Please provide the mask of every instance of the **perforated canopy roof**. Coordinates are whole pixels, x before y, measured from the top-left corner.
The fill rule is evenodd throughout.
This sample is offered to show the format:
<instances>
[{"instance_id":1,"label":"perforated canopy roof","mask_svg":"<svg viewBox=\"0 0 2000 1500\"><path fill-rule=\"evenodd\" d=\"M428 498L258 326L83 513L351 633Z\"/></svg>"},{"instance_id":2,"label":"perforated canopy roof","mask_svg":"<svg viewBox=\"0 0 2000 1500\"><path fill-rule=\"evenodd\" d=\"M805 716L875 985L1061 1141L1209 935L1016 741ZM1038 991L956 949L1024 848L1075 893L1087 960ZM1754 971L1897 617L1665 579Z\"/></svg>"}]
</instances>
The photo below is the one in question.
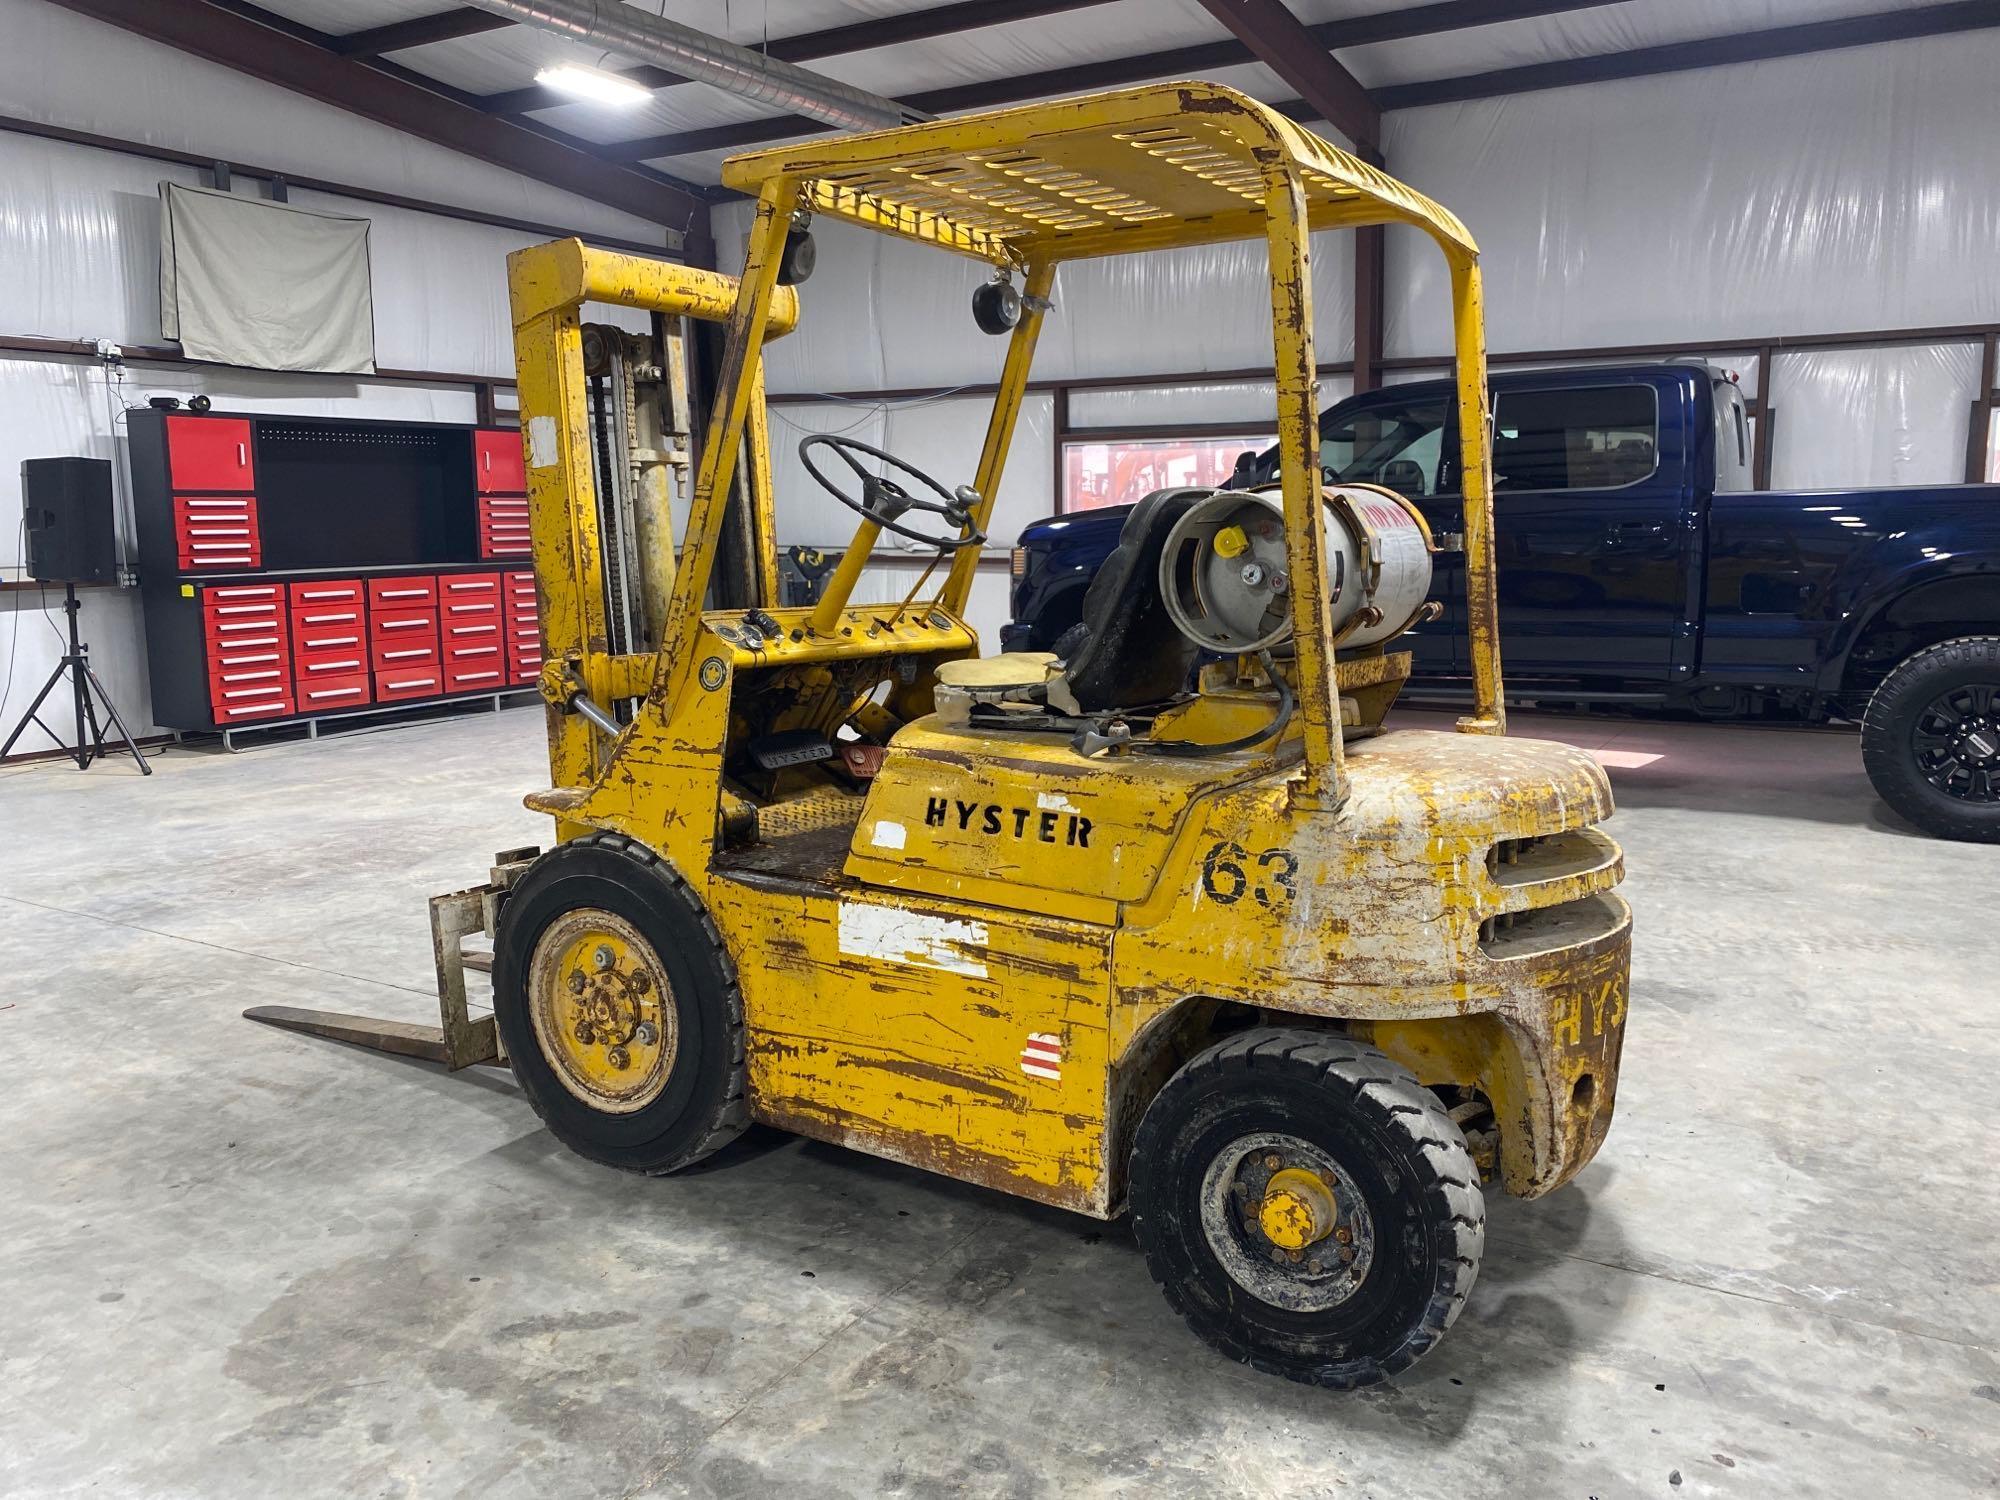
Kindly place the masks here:
<instances>
[{"instance_id":1,"label":"perforated canopy roof","mask_svg":"<svg viewBox=\"0 0 2000 1500\"><path fill-rule=\"evenodd\" d=\"M798 179L814 211L1002 264L1053 261L1264 235L1267 165L1297 180L1314 229L1400 221L1424 229L1448 249L1470 257L1477 249L1461 222L1441 206L1240 92L1208 82L1157 84L856 135L814 140L730 158L722 170L724 184L753 195L773 179Z\"/></svg>"}]
</instances>

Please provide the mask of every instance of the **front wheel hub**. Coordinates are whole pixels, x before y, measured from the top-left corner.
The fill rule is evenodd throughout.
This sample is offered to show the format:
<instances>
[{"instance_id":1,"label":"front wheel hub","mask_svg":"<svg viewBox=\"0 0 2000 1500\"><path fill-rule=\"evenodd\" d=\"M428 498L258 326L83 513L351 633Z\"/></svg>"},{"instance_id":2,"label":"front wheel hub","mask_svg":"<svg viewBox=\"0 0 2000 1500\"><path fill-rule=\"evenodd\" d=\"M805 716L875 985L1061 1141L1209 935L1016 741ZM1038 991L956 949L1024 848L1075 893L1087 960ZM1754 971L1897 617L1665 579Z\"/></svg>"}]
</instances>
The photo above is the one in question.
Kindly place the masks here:
<instances>
[{"instance_id":1,"label":"front wheel hub","mask_svg":"<svg viewBox=\"0 0 2000 1500\"><path fill-rule=\"evenodd\" d=\"M569 911L550 923L536 943L528 967L529 1016L539 1048L564 1088L595 1110L631 1114L658 1098L673 1067L678 1045L677 1016L670 983L656 952L632 924L615 913L593 907Z\"/></svg>"}]
</instances>

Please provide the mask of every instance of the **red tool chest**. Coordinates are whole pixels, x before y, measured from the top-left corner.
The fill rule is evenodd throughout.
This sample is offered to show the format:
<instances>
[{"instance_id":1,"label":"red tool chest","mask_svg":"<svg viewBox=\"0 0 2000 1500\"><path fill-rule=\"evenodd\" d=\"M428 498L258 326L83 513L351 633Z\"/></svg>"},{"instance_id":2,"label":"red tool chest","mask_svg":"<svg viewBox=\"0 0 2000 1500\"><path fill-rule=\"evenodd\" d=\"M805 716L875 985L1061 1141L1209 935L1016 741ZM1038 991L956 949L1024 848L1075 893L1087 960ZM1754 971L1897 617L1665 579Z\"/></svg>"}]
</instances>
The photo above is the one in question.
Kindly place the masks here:
<instances>
[{"instance_id":1,"label":"red tool chest","mask_svg":"<svg viewBox=\"0 0 2000 1500\"><path fill-rule=\"evenodd\" d=\"M531 554L530 523L521 438L519 432L483 429L474 434L479 554L483 558L521 558Z\"/></svg>"},{"instance_id":2,"label":"red tool chest","mask_svg":"<svg viewBox=\"0 0 2000 1500\"><path fill-rule=\"evenodd\" d=\"M542 660L542 651L538 602L533 572L525 571L509 571L502 575L504 619L509 677L514 683L532 683L539 677Z\"/></svg>"},{"instance_id":3,"label":"red tool chest","mask_svg":"<svg viewBox=\"0 0 2000 1500\"><path fill-rule=\"evenodd\" d=\"M539 675L540 641L531 571L532 535L520 433L509 430L456 425L143 409L127 415L154 716L167 727L194 731L444 697L516 690Z\"/></svg>"},{"instance_id":4,"label":"red tool chest","mask_svg":"<svg viewBox=\"0 0 2000 1500\"><path fill-rule=\"evenodd\" d=\"M447 692L488 691L507 684L503 629L504 622L500 573L448 573L439 577L439 619L442 660Z\"/></svg>"},{"instance_id":5,"label":"red tool chest","mask_svg":"<svg viewBox=\"0 0 2000 1500\"><path fill-rule=\"evenodd\" d=\"M173 500L174 537L180 570L184 573L258 568L261 560L254 495L174 495Z\"/></svg>"},{"instance_id":6,"label":"red tool chest","mask_svg":"<svg viewBox=\"0 0 2000 1500\"><path fill-rule=\"evenodd\" d=\"M200 591L209 702L218 726L292 714L293 704L285 588L279 583L210 586Z\"/></svg>"}]
</instances>

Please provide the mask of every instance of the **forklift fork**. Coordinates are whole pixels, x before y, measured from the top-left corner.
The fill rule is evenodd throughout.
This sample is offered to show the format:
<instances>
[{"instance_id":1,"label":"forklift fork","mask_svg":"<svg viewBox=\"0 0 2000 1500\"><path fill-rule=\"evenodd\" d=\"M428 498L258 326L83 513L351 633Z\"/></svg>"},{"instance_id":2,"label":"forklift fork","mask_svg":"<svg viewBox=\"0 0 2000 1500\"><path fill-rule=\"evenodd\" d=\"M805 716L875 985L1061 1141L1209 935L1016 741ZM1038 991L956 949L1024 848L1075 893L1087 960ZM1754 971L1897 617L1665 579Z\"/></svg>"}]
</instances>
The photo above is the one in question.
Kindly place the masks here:
<instances>
[{"instance_id":1,"label":"forklift fork","mask_svg":"<svg viewBox=\"0 0 2000 1500\"><path fill-rule=\"evenodd\" d=\"M496 853L488 884L430 897L429 910L441 1021L433 1025L286 1006L257 1006L244 1011L244 1017L277 1027L441 1064L452 1073L474 1065L509 1068L492 1016L470 1017L465 970L491 971L491 952L465 952L464 941L470 937L495 935L499 902L541 851L528 847Z\"/></svg>"}]
</instances>

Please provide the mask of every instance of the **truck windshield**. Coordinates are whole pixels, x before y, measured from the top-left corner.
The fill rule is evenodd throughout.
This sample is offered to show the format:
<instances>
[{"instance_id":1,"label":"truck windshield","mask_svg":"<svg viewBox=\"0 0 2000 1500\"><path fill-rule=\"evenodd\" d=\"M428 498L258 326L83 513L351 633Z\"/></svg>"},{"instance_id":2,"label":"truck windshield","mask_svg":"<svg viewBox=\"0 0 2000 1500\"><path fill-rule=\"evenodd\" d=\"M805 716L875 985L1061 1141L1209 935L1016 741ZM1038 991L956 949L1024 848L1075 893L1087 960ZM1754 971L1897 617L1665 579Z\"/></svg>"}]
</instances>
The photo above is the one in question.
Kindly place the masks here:
<instances>
[{"instance_id":1,"label":"truck windshield","mask_svg":"<svg viewBox=\"0 0 2000 1500\"><path fill-rule=\"evenodd\" d=\"M1372 482L1416 499L1442 493L1450 475L1444 442L1448 403L1442 396L1376 406L1338 418L1330 412L1322 416L1320 448L1324 484ZM1278 478L1279 451L1274 447L1259 455L1249 481L1268 484ZM1243 482L1240 468L1235 483Z\"/></svg>"}]
</instances>

